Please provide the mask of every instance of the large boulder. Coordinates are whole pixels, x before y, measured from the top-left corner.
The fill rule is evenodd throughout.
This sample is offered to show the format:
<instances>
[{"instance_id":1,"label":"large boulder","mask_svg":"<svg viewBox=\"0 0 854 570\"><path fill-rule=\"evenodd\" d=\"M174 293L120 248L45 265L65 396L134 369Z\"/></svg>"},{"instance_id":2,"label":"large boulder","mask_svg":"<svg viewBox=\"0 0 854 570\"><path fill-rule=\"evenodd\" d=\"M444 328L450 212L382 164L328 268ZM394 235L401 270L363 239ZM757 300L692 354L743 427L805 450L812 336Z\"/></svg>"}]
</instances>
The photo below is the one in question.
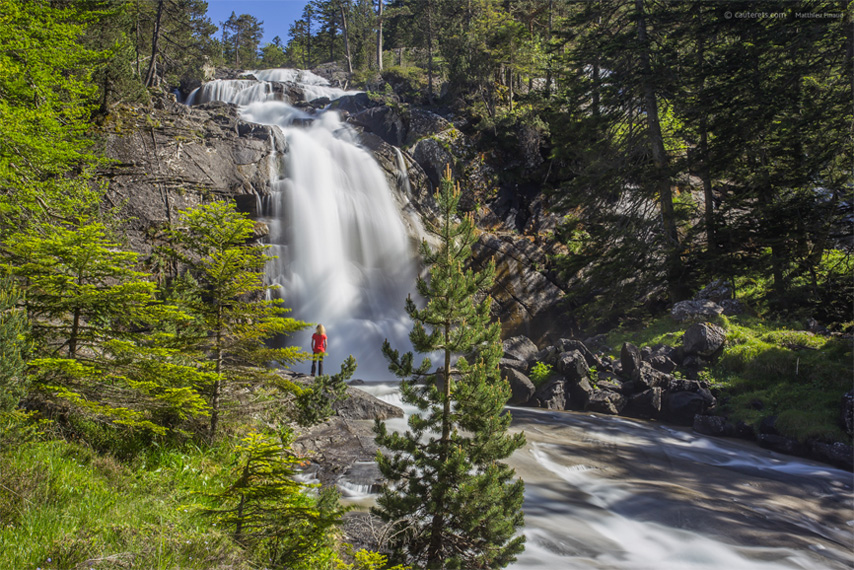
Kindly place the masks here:
<instances>
[{"instance_id":1,"label":"large boulder","mask_svg":"<svg viewBox=\"0 0 854 570\"><path fill-rule=\"evenodd\" d=\"M534 358L538 351L537 347L532 340L525 336L516 336L505 339L502 343L504 354L504 358L524 361L528 361Z\"/></svg>"},{"instance_id":2,"label":"large boulder","mask_svg":"<svg viewBox=\"0 0 854 570\"><path fill-rule=\"evenodd\" d=\"M537 390L534 396L530 401L541 408L553 410L564 410L567 406L567 395L565 389L565 381L561 378L555 378L550 380Z\"/></svg>"},{"instance_id":3,"label":"large boulder","mask_svg":"<svg viewBox=\"0 0 854 570\"><path fill-rule=\"evenodd\" d=\"M662 389L659 387L654 387L637 394L630 396L627 400L626 405L622 411L622 415L644 419L654 419L659 416L662 408Z\"/></svg>"},{"instance_id":4,"label":"large boulder","mask_svg":"<svg viewBox=\"0 0 854 570\"><path fill-rule=\"evenodd\" d=\"M635 369L631 375L631 381L634 383L636 391L642 391L649 388L658 387L664 388L668 387L673 377L657 370L647 363L642 362L639 368Z\"/></svg>"},{"instance_id":5,"label":"large boulder","mask_svg":"<svg viewBox=\"0 0 854 570\"><path fill-rule=\"evenodd\" d=\"M528 403L531 398L535 393L536 389L532 381L524 374L515 368L508 367L501 370L501 375L507 380L510 385L512 394L507 403L509 405L522 405Z\"/></svg>"},{"instance_id":6,"label":"large boulder","mask_svg":"<svg viewBox=\"0 0 854 570\"><path fill-rule=\"evenodd\" d=\"M694 417L699 414L703 414L706 409L706 402L702 395L696 392L683 391L683 392L668 393L664 399L660 418L665 421L681 425L685 425L689 426L693 425Z\"/></svg>"},{"instance_id":7,"label":"large boulder","mask_svg":"<svg viewBox=\"0 0 854 570\"><path fill-rule=\"evenodd\" d=\"M596 390L585 377L575 382L566 382L566 389L569 401L567 409L578 410L584 410Z\"/></svg>"},{"instance_id":8,"label":"large boulder","mask_svg":"<svg viewBox=\"0 0 854 570\"><path fill-rule=\"evenodd\" d=\"M693 430L703 435L716 436L725 436L729 437L734 436L736 432L735 427L723 417L719 416L705 415L695 415L693 422Z\"/></svg>"},{"instance_id":9,"label":"large boulder","mask_svg":"<svg viewBox=\"0 0 854 570\"><path fill-rule=\"evenodd\" d=\"M723 308L718 304L708 300L687 300L678 302L671 308L671 316L675 321L680 322L698 320L707 320L723 313Z\"/></svg>"},{"instance_id":10,"label":"large boulder","mask_svg":"<svg viewBox=\"0 0 854 570\"><path fill-rule=\"evenodd\" d=\"M581 341L574 339L559 339L555 346L562 352L568 352L574 350L576 350L582 354L586 362L589 367L596 367L601 370L602 364L601 360Z\"/></svg>"},{"instance_id":11,"label":"large boulder","mask_svg":"<svg viewBox=\"0 0 854 570\"><path fill-rule=\"evenodd\" d=\"M585 407L586 411L608 414L613 415L617 415L622 411L626 404L626 398L620 393L607 390L598 390L591 395Z\"/></svg>"},{"instance_id":12,"label":"large boulder","mask_svg":"<svg viewBox=\"0 0 854 570\"><path fill-rule=\"evenodd\" d=\"M383 139L387 143L397 147L402 147L407 133L406 125L400 115L395 109L385 106L366 109L350 117L350 121L369 130Z\"/></svg>"},{"instance_id":13,"label":"large boulder","mask_svg":"<svg viewBox=\"0 0 854 570\"><path fill-rule=\"evenodd\" d=\"M705 409L712 409L716 404L716 399L708 388L706 384L697 380L677 379L670 379L666 387L666 391L670 394L678 392L691 392L700 395L704 402Z\"/></svg>"},{"instance_id":14,"label":"large boulder","mask_svg":"<svg viewBox=\"0 0 854 570\"><path fill-rule=\"evenodd\" d=\"M499 361L499 367L502 372L508 368L512 368L526 374L529 370L529 365L528 361L523 360L519 360L515 358L500 358Z\"/></svg>"},{"instance_id":15,"label":"large boulder","mask_svg":"<svg viewBox=\"0 0 854 570\"><path fill-rule=\"evenodd\" d=\"M557 368L560 373L564 375L567 380L572 383L576 383L587 376L589 372L589 367L582 353L577 350L561 353L558 357L557 364Z\"/></svg>"},{"instance_id":16,"label":"large boulder","mask_svg":"<svg viewBox=\"0 0 854 570\"><path fill-rule=\"evenodd\" d=\"M640 350L636 346L631 343L625 342L621 348L620 355L621 370L625 376L630 377L636 370L640 368L642 360Z\"/></svg>"},{"instance_id":17,"label":"large boulder","mask_svg":"<svg viewBox=\"0 0 854 570\"><path fill-rule=\"evenodd\" d=\"M348 420L372 420L376 419L385 420L391 418L396 418L403 417L403 409L383 401L366 392L356 387L348 386L347 391L347 398L332 405L337 415Z\"/></svg>"},{"instance_id":18,"label":"large boulder","mask_svg":"<svg viewBox=\"0 0 854 570\"><path fill-rule=\"evenodd\" d=\"M720 327L711 323L695 323L688 328L683 335L682 340L684 351L686 355L697 355L705 357L709 357L714 355L720 351L724 346L726 341L726 332Z\"/></svg>"}]
</instances>

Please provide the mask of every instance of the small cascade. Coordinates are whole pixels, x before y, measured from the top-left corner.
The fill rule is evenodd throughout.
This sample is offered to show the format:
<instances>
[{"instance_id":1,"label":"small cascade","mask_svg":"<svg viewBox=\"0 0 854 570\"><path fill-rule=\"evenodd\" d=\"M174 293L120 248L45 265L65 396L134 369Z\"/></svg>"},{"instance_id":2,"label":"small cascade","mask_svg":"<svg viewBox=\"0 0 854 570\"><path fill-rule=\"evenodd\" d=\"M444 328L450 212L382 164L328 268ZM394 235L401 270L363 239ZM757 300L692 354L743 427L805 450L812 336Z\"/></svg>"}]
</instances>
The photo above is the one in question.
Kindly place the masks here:
<instances>
[{"instance_id":1,"label":"small cascade","mask_svg":"<svg viewBox=\"0 0 854 570\"><path fill-rule=\"evenodd\" d=\"M194 104L216 100L238 104L244 121L274 126L269 176L271 193L262 199L262 219L269 227L270 254L277 257L268 263L266 271L269 283L279 286L275 292L292 311L291 316L312 323L321 323L327 328L329 353L324 372L334 372L349 354L357 358L359 377L375 381L391 378L379 349L387 337L395 348L407 349L410 323L403 309L406 297L415 288L416 264L410 238L401 216L407 198L393 195L384 173L370 152L360 147L357 134L333 111L310 114L276 98L274 82L291 81L309 97L337 98L348 92L329 86L325 79L305 71L280 69L248 72L259 79L216 80L205 85L190 96ZM312 331L306 331L299 337L285 341L308 349ZM308 372L307 363L296 370Z\"/></svg>"}]
</instances>

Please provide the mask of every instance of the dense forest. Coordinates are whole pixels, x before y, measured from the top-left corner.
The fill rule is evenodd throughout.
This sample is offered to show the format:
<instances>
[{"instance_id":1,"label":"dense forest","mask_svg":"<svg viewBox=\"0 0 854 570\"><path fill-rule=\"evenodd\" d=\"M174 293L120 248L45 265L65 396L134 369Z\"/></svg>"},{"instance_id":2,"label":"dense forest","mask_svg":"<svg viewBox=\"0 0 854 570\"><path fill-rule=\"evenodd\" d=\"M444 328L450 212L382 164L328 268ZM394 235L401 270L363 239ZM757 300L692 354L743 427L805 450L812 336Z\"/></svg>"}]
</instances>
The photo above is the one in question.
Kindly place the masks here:
<instances>
[{"instance_id":1,"label":"dense forest","mask_svg":"<svg viewBox=\"0 0 854 570\"><path fill-rule=\"evenodd\" d=\"M716 371L722 383L748 369L750 359L774 359L771 337L808 350L802 366L828 366L809 386L770 383L773 366L756 373L762 388L744 389L733 401L837 402L850 385L854 195L854 30L851 4L820 0L798 2L623 0L310 0L300 17L270 43L260 41L267 23L237 12L219 25L210 20L204 0L0 0L0 526L0 558L11 567L184 568L386 568L385 553L347 550L335 528L344 513L333 494L293 480L301 461L291 452L294 430L326 419L357 363L306 386L264 366L272 361L287 366L307 357L295 348L271 348L267 339L307 328L264 295L264 248L253 240L253 222L223 201L182 211L149 254L133 252L124 241L117 206L106 201L101 128L119 107L146 107L170 93L180 100L222 70L334 66L378 105L427 109L452 119L487 161L504 166L464 211L495 198L499 188L513 188L522 201L540 196L549 224L518 218L504 228L551 248L547 271L567 291L564 303L578 333L655 330L670 307L714 281L725 282L748 309L738 329L743 349ZM850 444L850 435L805 407L792 423L794 432ZM507 565L522 546L513 543L495 564ZM422 559L402 555L390 563L420 564ZM520 520L496 533L509 540ZM483 343L501 343L493 329ZM383 433L387 445L407 446ZM385 465L392 476L406 465ZM807 321L820 335L803 333Z\"/></svg>"}]
</instances>

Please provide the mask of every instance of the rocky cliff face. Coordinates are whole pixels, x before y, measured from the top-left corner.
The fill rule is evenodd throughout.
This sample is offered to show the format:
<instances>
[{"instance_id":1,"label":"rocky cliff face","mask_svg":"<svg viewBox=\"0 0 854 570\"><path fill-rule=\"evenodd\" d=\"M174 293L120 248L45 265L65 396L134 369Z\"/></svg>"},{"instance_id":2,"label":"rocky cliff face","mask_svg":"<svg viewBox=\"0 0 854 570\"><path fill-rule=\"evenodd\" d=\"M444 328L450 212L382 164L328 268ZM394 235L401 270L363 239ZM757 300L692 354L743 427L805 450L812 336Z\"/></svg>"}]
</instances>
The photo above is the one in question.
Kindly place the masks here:
<instances>
[{"instance_id":1,"label":"rocky cliff face","mask_svg":"<svg viewBox=\"0 0 854 570\"><path fill-rule=\"evenodd\" d=\"M569 330L559 303L562 291L556 279L546 269L550 252L537 245L536 233L552 223L539 204L527 202L495 186L499 169L477 152L473 143L447 119L420 108L401 109L376 104L362 94L337 100L333 104L361 134L362 145L373 153L404 211L404 221L415 236L420 219L434 217L433 191L447 163L464 189L462 208L474 214L479 226L485 230L475 249L475 265L479 267L493 258L499 275L494 293L496 313L507 336L522 334L544 342L550 330ZM106 206L116 208L125 225L129 248L145 253L150 251L162 226L174 218L178 211L216 197L232 197L242 211L257 216L260 198L269 192L270 161L278 154L289 152L284 143L272 134L271 127L242 122L234 105L214 103L191 107L177 103L172 96L162 96L150 108L118 106L105 121L101 130L105 156L110 162L101 169L101 178L107 181ZM310 110L311 105L301 101L302 108ZM259 223L259 237L266 231Z\"/></svg>"}]
</instances>

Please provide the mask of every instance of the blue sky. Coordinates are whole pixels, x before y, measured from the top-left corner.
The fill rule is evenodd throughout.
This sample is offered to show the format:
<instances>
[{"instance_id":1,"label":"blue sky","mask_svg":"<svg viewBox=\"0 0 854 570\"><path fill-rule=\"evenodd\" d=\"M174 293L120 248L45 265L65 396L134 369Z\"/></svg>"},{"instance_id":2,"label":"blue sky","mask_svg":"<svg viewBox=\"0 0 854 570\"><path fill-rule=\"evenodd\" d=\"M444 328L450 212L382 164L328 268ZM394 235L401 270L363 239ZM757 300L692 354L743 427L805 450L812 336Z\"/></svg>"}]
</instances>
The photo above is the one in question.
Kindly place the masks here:
<instances>
[{"instance_id":1,"label":"blue sky","mask_svg":"<svg viewBox=\"0 0 854 570\"><path fill-rule=\"evenodd\" d=\"M300 18L304 7L309 0L208 0L208 15L212 22L219 27L220 23L228 19L233 11L237 14L250 14L263 22L264 33L261 44L270 43L275 36L279 35L284 43L288 41L288 30L293 22Z\"/></svg>"}]
</instances>

